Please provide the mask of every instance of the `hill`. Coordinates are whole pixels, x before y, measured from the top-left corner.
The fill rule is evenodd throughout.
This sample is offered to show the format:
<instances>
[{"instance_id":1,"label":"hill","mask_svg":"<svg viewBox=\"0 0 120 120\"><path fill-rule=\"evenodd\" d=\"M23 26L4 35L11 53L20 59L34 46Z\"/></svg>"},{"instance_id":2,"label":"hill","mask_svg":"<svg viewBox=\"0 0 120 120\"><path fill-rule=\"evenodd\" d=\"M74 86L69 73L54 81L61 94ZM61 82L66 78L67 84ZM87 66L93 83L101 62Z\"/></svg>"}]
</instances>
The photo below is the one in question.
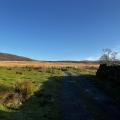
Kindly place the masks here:
<instances>
[{"instance_id":1,"label":"hill","mask_svg":"<svg viewBox=\"0 0 120 120\"><path fill-rule=\"evenodd\" d=\"M32 59L25 57L12 54L4 53L0 53L0 61L32 61Z\"/></svg>"}]
</instances>

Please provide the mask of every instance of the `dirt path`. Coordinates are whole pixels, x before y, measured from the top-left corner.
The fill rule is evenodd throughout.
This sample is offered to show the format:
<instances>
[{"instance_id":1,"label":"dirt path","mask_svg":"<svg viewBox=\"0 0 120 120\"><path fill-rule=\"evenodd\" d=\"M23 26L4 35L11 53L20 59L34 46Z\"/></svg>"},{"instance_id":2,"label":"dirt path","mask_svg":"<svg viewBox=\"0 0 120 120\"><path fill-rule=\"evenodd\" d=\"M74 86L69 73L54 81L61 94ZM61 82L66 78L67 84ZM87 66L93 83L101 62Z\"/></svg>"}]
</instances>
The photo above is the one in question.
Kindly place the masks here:
<instances>
[{"instance_id":1,"label":"dirt path","mask_svg":"<svg viewBox=\"0 0 120 120\"><path fill-rule=\"evenodd\" d=\"M92 119L88 111L87 111L85 106L83 105L85 105L79 94L79 90L78 92L75 86L76 82L73 80L72 79L66 72L65 74L64 81L64 85L62 99L62 106L63 116L63 120L92 120Z\"/></svg>"},{"instance_id":2,"label":"dirt path","mask_svg":"<svg viewBox=\"0 0 120 120\"><path fill-rule=\"evenodd\" d=\"M107 96L94 86L89 82L85 76L77 77L73 76L73 77L67 75L69 74L65 73L64 82L64 87L62 96L61 100L61 104L63 116L63 120L120 120L120 111L118 110L118 106L115 105L111 98Z\"/></svg>"}]
</instances>

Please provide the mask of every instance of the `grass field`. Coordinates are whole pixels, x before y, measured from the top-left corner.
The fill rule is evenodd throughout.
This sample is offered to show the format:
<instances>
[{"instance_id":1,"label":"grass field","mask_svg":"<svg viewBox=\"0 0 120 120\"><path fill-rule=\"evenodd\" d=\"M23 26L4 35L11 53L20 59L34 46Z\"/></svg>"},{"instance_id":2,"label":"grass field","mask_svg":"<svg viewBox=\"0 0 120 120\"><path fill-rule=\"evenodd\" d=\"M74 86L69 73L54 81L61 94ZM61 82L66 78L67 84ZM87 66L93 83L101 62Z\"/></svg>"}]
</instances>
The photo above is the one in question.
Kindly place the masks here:
<instances>
[{"instance_id":1,"label":"grass field","mask_svg":"<svg viewBox=\"0 0 120 120\"><path fill-rule=\"evenodd\" d=\"M15 68L0 67L0 119L3 120L36 120L40 118L42 119L40 120L51 120L49 119L55 120L59 120L59 113L58 109L57 98L59 95L60 94L61 82L58 78L61 76L63 76L63 72L59 69L42 68L20 67L22 68L14 67ZM32 86L34 86L30 95L22 104L17 106L16 103L17 105L16 101L18 101L19 97L15 98L16 99L10 98L11 93L12 95L16 94L14 88L16 81L32 81ZM6 97L8 102L4 104L2 102Z\"/></svg>"},{"instance_id":2,"label":"grass field","mask_svg":"<svg viewBox=\"0 0 120 120\"><path fill-rule=\"evenodd\" d=\"M84 102L87 107L86 108L96 120L100 120L104 118L104 114L100 109L98 105L94 106L94 102L92 98L88 95L86 93L81 87L81 83L79 78L81 78L81 76L85 76L89 82L95 85L95 87L98 87L108 95L113 92L110 91L109 90L107 94L107 85L103 84L101 84L99 80L97 80L95 76L97 69L100 65L93 63L75 63L67 62L69 63L61 62L33 62L25 61L23 62L19 61L12 62L9 61L5 62L0 62L0 120L54 120L62 120L62 116L60 102L60 98L63 90L64 82L65 79L72 80L76 83L75 85L79 92L79 96L83 99L84 99ZM71 76L64 76L65 72ZM119 98L117 93L113 95L116 95L118 99Z\"/></svg>"},{"instance_id":3,"label":"grass field","mask_svg":"<svg viewBox=\"0 0 120 120\"><path fill-rule=\"evenodd\" d=\"M71 73L76 75L85 74L94 74L99 65L97 64L89 63L80 63L50 62L37 62L23 61L25 62L17 61L13 62L9 61L5 62L4 60L4 62L0 62L0 119L3 120L39 120L40 117L40 120L59 120L61 119L61 115L59 107L59 99L63 85L62 86L63 81L62 80L64 77L64 71L66 71L71 72Z\"/></svg>"}]
</instances>

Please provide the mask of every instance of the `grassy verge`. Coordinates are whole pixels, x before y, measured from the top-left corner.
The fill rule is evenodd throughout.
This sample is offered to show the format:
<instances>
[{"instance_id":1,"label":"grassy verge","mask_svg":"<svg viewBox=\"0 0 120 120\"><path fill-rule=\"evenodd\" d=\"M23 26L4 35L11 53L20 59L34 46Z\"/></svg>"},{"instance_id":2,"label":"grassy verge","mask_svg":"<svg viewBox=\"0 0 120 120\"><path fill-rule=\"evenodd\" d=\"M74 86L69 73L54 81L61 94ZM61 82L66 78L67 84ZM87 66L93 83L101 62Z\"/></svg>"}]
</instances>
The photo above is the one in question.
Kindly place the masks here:
<instances>
[{"instance_id":1,"label":"grassy verge","mask_svg":"<svg viewBox=\"0 0 120 120\"><path fill-rule=\"evenodd\" d=\"M73 74L74 75L95 75L96 74L96 70L91 70L93 69L89 70L91 69L84 69L76 68L68 67L70 68L66 68L66 69L68 72Z\"/></svg>"},{"instance_id":2,"label":"grassy verge","mask_svg":"<svg viewBox=\"0 0 120 120\"><path fill-rule=\"evenodd\" d=\"M59 108L58 101L62 85L62 81L60 79L61 76L63 76L63 72L59 69L47 68L38 68L26 67L20 68L16 67L12 68L1 67L0 70L0 119L3 120L47 120L51 120L49 119L55 120L59 120L60 118ZM33 91L27 99L16 109L6 107L1 101L3 100L5 95L11 94L15 93L15 97L16 96L15 89L14 87L17 80L24 81L31 81L34 86L33 89ZM23 87L27 85L26 82L24 86L22 85L21 89L26 93L26 88ZM16 100L15 98L15 102L16 104ZM19 93L20 95L20 90Z\"/></svg>"},{"instance_id":3,"label":"grassy verge","mask_svg":"<svg viewBox=\"0 0 120 120\"><path fill-rule=\"evenodd\" d=\"M97 76L91 76L89 77L88 77L90 82L94 84L95 86L96 84L96 88L97 87L103 91L109 96L113 98L116 103L120 104L120 94L119 96L120 89L119 85L115 85L114 82L112 82L104 80L104 81L97 78L95 77Z\"/></svg>"},{"instance_id":4,"label":"grassy verge","mask_svg":"<svg viewBox=\"0 0 120 120\"><path fill-rule=\"evenodd\" d=\"M119 85L118 85L113 81L102 80L96 77L96 71L82 71L81 74L86 75L86 76L90 82L103 91L109 96L113 98L116 103L120 104L120 94L119 96L120 89Z\"/></svg>"}]
</instances>

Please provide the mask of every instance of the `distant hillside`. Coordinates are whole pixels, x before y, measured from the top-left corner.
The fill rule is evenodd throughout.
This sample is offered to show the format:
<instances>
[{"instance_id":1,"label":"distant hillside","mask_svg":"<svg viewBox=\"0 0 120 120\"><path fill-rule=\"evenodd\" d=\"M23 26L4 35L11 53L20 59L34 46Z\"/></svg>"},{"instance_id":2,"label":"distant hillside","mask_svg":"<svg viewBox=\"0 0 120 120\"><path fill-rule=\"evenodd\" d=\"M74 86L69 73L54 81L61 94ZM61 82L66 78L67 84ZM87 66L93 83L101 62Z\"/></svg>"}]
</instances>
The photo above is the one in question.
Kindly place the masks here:
<instances>
[{"instance_id":1,"label":"distant hillside","mask_svg":"<svg viewBox=\"0 0 120 120\"><path fill-rule=\"evenodd\" d=\"M80 63L93 64L99 64L100 62L96 60L97 61L91 61L85 60L79 61L75 61L69 60L71 61L66 60L64 61L46 61L49 62L58 62L65 63L63 62L68 63Z\"/></svg>"},{"instance_id":2,"label":"distant hillside","mask_svg":"<svg viewBox=\"0 0 120 120\"><path fill-rule=\"evenodd\" d=\"M5 53L0 53L0 61L32 61L32 59L25 57L11 54Z\"/></svg>"}]
</instances>

